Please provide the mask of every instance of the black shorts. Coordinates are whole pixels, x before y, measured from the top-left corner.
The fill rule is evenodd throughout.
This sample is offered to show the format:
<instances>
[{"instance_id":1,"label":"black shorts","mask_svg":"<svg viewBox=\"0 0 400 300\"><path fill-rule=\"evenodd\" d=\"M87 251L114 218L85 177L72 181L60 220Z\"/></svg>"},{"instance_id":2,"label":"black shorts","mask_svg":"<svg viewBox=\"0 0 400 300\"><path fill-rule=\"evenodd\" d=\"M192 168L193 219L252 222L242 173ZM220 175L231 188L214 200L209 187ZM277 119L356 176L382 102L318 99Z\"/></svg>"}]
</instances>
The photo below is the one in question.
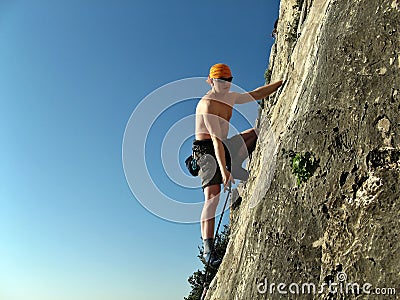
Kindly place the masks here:
<instances>
[{"instance_id":1,"label":"black shorts","mask_svg":"<svg viewBox=\"0 0 400 300\"><path fill-rule=\"evenodd\" d=\"M199 172L199 176L201 177L203 189L208 186L214 185L218 185L223 183L222 176L216 157L214 148L213 143L211 139L206 139L204 140L194 140L192 148L193 149L194 157L197 161L197 163L200 168ZM224 146L225 153L226 167L230 172L233 158L237 156L239 150L244 143L242 136L238 134L226 140L222 141Z\"/></svg>"}]
</instances>

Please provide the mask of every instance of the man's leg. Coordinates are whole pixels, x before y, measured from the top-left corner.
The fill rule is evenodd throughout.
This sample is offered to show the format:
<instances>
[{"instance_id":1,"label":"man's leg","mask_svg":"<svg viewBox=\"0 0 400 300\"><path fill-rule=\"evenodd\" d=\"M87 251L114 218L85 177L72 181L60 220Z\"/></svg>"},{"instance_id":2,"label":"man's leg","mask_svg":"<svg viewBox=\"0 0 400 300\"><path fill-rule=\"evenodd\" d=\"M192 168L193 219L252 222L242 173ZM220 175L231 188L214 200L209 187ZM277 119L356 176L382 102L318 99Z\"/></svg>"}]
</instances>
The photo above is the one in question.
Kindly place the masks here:
<instances>
[{"instance_id":1,"label":"man's leg","mask_svg":"<svg viewBox=\"0 0 400 300\"><path fill-rule=\"evenodd\" d=\"M242 162L254 151L258 137L258 129L252 128L240 133L241 137L242 136L244 143L241 147L238 152L238 155Z\"/></svg>"},{"instance_id":2,"label":"man's leg","mask_svg":"<svg viewBox=\"0 0 400 300\"><path fill-rule=\"evenodd\" d=\"M211 265L217 265L221 262L213 257L212 253L214 242L215 213L219 202L219 199L221 188L219 184L215 185L208 186L204 188L205 201L201 217L201 232L204 245L203 257L206 262L210 261Z\"/></svg>"},{"instance_id":3,"label":"man's leg","mask_svg":"<svg viewBox=\"0 0 400 300\"><path fill-rule=\"evenodd\" d=\"M240 146L236 154L233 158L232 167L232 173L234 174L234 178L240 179L244 181L248 179L248 174L247 170L243 169L242 166L243 161L254 151L258 137L258 130L254 128L251 128L239 134L242 136L243 141Z\"/></svg>"},{"instance_id":4,"label":"man's leg","mask_svg":"<svg viewBox=\"0 0 400 300\"><path fill-rule=\"evenodd\" d=\"M215 214L219 202L219 198L221 190L221 186L219 185L214 185L208 186L204 188L204 192L205 200L201 216L201 233L203 240L210 238L214 238Z\"/></svg>"}]
</instances>

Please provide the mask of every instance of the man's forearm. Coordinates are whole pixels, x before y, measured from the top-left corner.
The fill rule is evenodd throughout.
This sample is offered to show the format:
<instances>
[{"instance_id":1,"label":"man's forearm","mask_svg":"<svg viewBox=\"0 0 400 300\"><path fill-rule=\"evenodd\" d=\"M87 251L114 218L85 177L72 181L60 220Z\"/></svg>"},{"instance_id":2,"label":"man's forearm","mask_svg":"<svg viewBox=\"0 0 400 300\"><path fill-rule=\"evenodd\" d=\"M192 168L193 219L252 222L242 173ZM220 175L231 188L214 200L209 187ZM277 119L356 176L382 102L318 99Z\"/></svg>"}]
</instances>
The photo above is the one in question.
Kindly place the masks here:
<instances>
[{"instance_id":1,"label":"man's forearm","mask_svg":"<svg viewBox=\"0 0 400 300\"><path fill-rule=\"evenodd\" d=\"M213 138L213 144L218 165L222 173L223 168L224 169L226 169L226 163L225 154L225 150L222 142L216 138Z\"/></svg>"},{"instance_id":2,"label":"man's forearm","mask_svg":"<svg viewBox=\"0 0 400 300\"><path fill-rule=\"evenodd\" d=\"M270 95L274 92L282 85L282 81L277 81L277 82L260 87L251 92L250 93L254 99L259 100L260 100Z\"/></svg>"}]
</instances>

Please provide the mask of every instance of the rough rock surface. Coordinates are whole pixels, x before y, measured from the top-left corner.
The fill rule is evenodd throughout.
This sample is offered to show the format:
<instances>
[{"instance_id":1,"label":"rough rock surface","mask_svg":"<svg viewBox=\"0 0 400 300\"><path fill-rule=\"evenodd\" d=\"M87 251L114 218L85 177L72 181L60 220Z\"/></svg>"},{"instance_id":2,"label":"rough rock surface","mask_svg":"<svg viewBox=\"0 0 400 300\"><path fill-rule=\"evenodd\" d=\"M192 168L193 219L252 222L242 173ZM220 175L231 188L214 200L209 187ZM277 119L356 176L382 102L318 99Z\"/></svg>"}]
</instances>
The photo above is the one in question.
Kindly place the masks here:
<instances>
[{"instance_id":1,"label":"rough rock surface","mask_svg":"<svg viewBox=\"0 0 400 300\"><path fill-rule=\"evenodd\" d=\"M225 257L207 295L207 299L381 299L378 288L396 289L397 296L386 296L392 300L400 295L400 223L399 219L400 197L400 0L282 0L276 42L271 52L270 65L272 80L285 79L285 83L277 93L266 100L259 122L261 131L257 148L250 162L251 176L245 187L242 203L231 211L232 234ZM301 185L297 185L288 154L290 150L297 153L312 152L319 161L319 166L311 178ZM371 294L366 294L361 288L358 296L352 292L357 287L345 289L347 283L363 285ZM317 292L324 283L333 283L343 287L342 291L325 288L322 293ZM305 283L315 284L317 293L302 293L301 286ZM280 294L277 289L278 283L283 283L280 288L289 294ZM300 286L298 295L294 283ZM276 286L270 291L272 282Z\"/></svg>"}]
</instances>

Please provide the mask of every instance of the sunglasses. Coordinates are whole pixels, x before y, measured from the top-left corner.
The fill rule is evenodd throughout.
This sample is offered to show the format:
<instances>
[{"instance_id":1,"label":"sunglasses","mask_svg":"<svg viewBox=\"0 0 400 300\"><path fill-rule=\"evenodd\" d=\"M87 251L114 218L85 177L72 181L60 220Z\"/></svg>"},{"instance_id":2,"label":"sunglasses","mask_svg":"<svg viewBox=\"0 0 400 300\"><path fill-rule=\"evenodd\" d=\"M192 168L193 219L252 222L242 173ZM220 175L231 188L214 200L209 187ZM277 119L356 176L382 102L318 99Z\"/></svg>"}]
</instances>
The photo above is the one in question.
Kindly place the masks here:
<instances>
[{"instance_id":1,"label":"sunglasses","mask_svg":"<svg viewBox=\"0 0 400 300\"><path fill-rule=\"evenodd\" d=\"M215 80L220 81L232 82L233 77L230 77L226 78L214 78Z\"/></svg>"}]
</instances>

